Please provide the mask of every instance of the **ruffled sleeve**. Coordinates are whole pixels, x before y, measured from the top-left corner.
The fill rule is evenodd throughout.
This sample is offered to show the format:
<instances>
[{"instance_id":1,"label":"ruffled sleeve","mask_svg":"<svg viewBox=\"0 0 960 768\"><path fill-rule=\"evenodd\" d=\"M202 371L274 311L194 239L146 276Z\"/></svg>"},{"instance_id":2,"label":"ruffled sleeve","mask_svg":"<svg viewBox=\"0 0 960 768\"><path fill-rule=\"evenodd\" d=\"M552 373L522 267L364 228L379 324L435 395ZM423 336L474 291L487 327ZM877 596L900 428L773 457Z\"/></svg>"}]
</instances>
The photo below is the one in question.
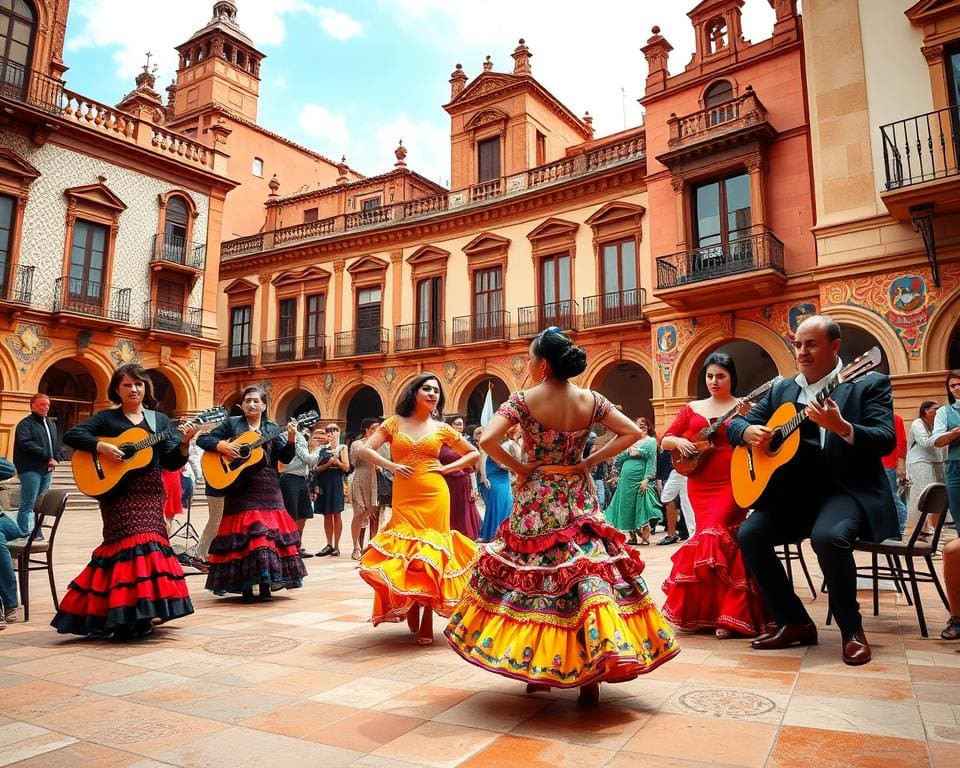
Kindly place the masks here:
<instances>
[{"instance_id":1,"label":"ruffled sleeve","mask_svg":"<svg viewBox=\"0 0 960 768\"><path fill-rule=\"evenodd\" d=\"M686 438L690 429L690 422L694 411L688 406L684 406L676 415L673 422L665 431L662 436L682 437Z\"/></svg>"},{"instance_id":2,"label":"ruffled sleeve","mask_svg":"<svg viewBox=\"0 0 960 768\"><path fill-rule=\"evenodd\" d=\"M380 428L386 435L387 442L391 443L397 432L398 426L396 417L392 416L386 419L381 423Z\"/></svg>"},{"instance_id":3,"label":"ruffled sleeve","mask_svg":"<svg viewBox=\"0 0 960 768\"><path fill-rule=\"evenodd\" d=\"M593 392L595 400L595 406L594 410L593 423L598 423L603 421L603 420L615 407L606 397L599 393Z\"/></svg>"},{"instance_id":4,"label":"ruffled sleeve","mask_svg":"<svg viewBox=\"0 0 960 768\"><path fill-rule=\"evenodd\" d=\"M444 423L440 425L439 433L441 442L451 447L459 442L462 437L461 433L458 432L449 425Z\"/></svg>"},{"instance_id":5,"label":"ruffled sleeve","mask_svg":"<svg viewBox=\"0 0 960 768\"><path fill-rule=\"evenodd\" d=\"M497 415L501 416L505 419L512 425L520 423L522 410L522 395L518 392L511 395L506 402L503 403L497 411Z\"/></svg>"}]
</instances>

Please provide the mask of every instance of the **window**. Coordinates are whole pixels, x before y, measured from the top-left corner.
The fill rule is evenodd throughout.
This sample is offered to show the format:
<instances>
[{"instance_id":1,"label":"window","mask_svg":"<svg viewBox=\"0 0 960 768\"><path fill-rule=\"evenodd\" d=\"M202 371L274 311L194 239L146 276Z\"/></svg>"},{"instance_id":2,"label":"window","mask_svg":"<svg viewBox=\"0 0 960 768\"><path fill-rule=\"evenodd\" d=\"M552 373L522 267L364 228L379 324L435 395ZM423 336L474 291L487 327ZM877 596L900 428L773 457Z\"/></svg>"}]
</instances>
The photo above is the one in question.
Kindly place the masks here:
<instances>
[{"instance_id":1,"label":"window","mask_svg":"<svg viewBox=\"0 0 960 768\"><path fill-rule=\"evenodd\" d=\"M10 270L11 255L10 250L13 238L14 217L17 205L17 199L7 195L0 195L0 297L6 298L9 296Z\"/></svg>"},{"instance_id":2,"label":"window","mask_svg":"<svg viewBox=\"0 0 960 768\"><path fill-rule=\"evenodd\" d=\"M603 296L601 307L602 315L602 322L611 323L634 318L639 301L637 279L636 242L633 238L621 241L603 244L601 261Z\"/></svg>"},{"instance_id":3,"label":"window","mask_svg":"<svg viewBox=\"0 0 960 768\"><path fill-rule=\"evenodd\" d=\"M570 271L571 261L569 253L546 256L540 260L540 293L541 301L538 321L540 329L552 325L564 328L573 327Z\"/></svg>"},{"instance_id":4,"label":"window","mask_svg":"<svg viewBox=\"0 0 960 768\"><path fill-rule=\"evenodd\" d=\"M473 309L474 341L502 338L504 329L502 267L494 267L487 269L481 269L474 272L474 304Z\"/></svg>"},{"instance_id":5,"label":"window","mask_svg":"<svg viewBox=\"0 0 960 768\"><path fill-rule=\"evenodd\" d=\"M546 162L546 136L538 130L536 133L536 166L544 165Z\"/></svg>"},{"instance_id":6,"label":"window","mask_svg":"<svg viewBox=\"0 0 960 768\"><path fill-rule=\"evenodd\" d=\"M35 20L34 11L25 0L3 0L0 4L0 94L21 99L26 94Z\"/></svg>"},{"instance_id":7,"label":"window","mask_svg":"<svg viewBox=\"0 0 960 768\"><path fill-rule=\"evenodd\" d=\"M280 299L278 309L277 360L292 360L295 355L295 346L297 311L297 298Z\"/></svg>"},{"instance_id":8,"label":"window","mask_svg":"<svg viewBox=\"0 0 960 768\"><path fill-rule=\"evenodd\" d=\"M704 97L704 103L706 108L717 106L733 99L733 89L729 80L720 80L710 85L705 92Z\"/></svg>"},{"instance_id":9,"label":"window","mask_svg":"<svg viewBox=\"0 0 960 768\"><path fill-rule=\"evenodd\" d=\"M258 157L254 157L252 163L252 175L262 178L264 175L264 163L263 159Z\"/></svg>"},{"instance_id":10,"label":"window","mask_svg":"<svg viewBox=\"0 0 960 768\"><path fill-rule=\"evenodd\" d=\"M104 302L104 270L108 231L106 226L78 219L75 224L73 230L65 305L70 311L101 315Z\"/></svg>"},{"instance_id":11,"label":"window","mask_svg":"<svg viewBox=\"0 0 960 768\"><path fill-rule=\"evenodd\" d=\"M319 212L318 208L310 208L304 210L303 217L303 224L312 223L317 221Z\"/></svg>"},{"instance_id":12,"label":"window","mask_svg":"<svg viewBox=\"0 0 960 768\"><path fill-rule=\"evenodd\" d=\"M248 305L231 308L231 314L229 360L229 367L247 366L252 363L251 325L252 321L252 308Z\"/></svg>"},{"instance_id":13,"label":"window","mask_svg":"<svg viewBox=\"0 0 960 768\"><path fill-rule=\"evenodd\" d=\"M325 294L310 294L306 298L304 353L304 357L322 357L324 349L325 311Z\"/></svg>"},{"instance_id":14,"label":"window","mask_svg":"<svg viewBox=\"0 0 960 768\"><path fill-rule=\"evenodd\" d=\"M377 197L369 198L362 201L361 205L363 211L368 211L380 207L382 198L378 195Z\"/></svg>"},{"instance_id":15,"label":"window","mask_svg":"<svg viewBox=\"0 0 960 768\"><path fill-rule=\"evenodd\" d=\"M157 328L179 332L183 330L185 285L178 281L163 278L159 278L157 282L157 293L156 310L154 321Z\"/></svg>"},{"instance_id":16,"label":"window","mask_svg":"<svg viewBox=\"0 0 960 768\"><path fill-rule=\"evenodd\" d=\"M355 350L357 354L377 353L381 351L381 288L377 286L358 289L356 296L356 339Z\"/></svg>"},{"instance_id":17,"label":"window","mask_svg":"<svg viewBox=\"0 0 960 768\"><path fill-rule=\"evenodd\" d=\"M694 242L698 251L691 267L692 271L712 271L732 267L733 263L752 259L752 249L750 245L751 209L750 182L748 173L734 176L693 187L694 205Z\"/></svg>"},{"instance_id":18,"label":"window","mask_svg":"<svg viewBox=\"0 0 960 768\"><path fill-rule=\"evenodd\" d=\"M417 295L415 337L415 348L419 349L442 346L441 328L442 324L442 300L443 280L439 275L421 280L417 283Z\"/></svg>"},{"instance_id":19,"label":"window","mask_svg":"<svg viewBox=\"0 0 960 768\"><path fill-rule=\"evenodd\" d=\"M498 179L501 175L500 170L500 138L498 136L478 142L477 146L478 162L478 183L482 183Z\"/></svg>"},{"instance_id":20,"label":"window","mask_svg":"<svg viewBox=\"0 0 960 768\"><path fill-rule=\"evenodd\" d=\"M188 227L188 208L182 197L172 196L167 201L165 208L163 254L164 260L180 264L185 264L186 242Z\"/></svg>"}]
</instances>

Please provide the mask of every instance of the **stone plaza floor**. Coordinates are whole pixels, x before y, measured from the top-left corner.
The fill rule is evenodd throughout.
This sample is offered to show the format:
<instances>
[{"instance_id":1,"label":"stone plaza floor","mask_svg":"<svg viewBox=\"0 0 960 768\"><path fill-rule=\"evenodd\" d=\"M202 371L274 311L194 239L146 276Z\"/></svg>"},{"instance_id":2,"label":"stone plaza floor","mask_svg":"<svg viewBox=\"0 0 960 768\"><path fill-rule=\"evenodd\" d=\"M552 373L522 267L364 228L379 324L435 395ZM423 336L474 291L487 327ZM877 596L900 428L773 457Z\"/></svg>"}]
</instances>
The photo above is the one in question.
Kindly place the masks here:
<instances>
[{"instance_id":1,"label":"stone plaza floor","mask_svg":"<svg viewBox=\"0 0 960 768\"><path fill-rule=\"evenodd\" d=\"M580 707L574 690L525 695L522 684L484 672L460 660L444 643L439 619L433 647L418 648L404 625L370 626L371 592L361 581L346 546L343 557L306 560L310 574L303 589L278 593L272 603L247 605L203 591L203 575L189 577L196 614L158 629L151 637L125 644L57 635L48 625L54 611L44 573L32 575L32 618L0 633L0 765L117 768L271 766L485 768L632 768L714 766L958 767L960 762L960 645L939 640L947 613L932 592L924 592L931 639L921 639L913 607L884 591L879 617L869 616L869 593L860 593L875 660L863 668L842 665L838 630L823 625L827 602L822 594L809 607L820 628L820 646L762 653L750 650L747 640L718 641L709 635L680 635L681 655L649 675L625 684L602 686L600 706ZM61 594L101 539L96 512L68 512L57 538L56 571ZM675 547L642 547L648 584L657 599ZM305 539L314 552L323 544L320 520L309 522Z\"/></svg>"}]
</instances>

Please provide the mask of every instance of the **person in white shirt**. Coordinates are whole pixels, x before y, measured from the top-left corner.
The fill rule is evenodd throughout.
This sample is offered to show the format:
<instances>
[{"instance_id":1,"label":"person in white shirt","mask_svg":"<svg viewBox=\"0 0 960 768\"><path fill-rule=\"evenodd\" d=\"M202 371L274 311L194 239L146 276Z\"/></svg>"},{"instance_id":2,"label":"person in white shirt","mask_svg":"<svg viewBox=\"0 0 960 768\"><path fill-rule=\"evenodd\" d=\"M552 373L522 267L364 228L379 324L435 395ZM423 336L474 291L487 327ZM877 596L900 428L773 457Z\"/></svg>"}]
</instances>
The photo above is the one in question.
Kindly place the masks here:
<instances>
[{"instance_id":1,"label":"person in white shirt","mask_svg":"<svg viewBox=\"0 0 960 768\"><path fill-rule=\"evenodd\" d=\"M946 448L937 448L935 442L934 425L936 414L941 405L935 401L927 400L920 405L918 418L911 423L907 437L908 447L906 461L906 471L909 484L908 516L905 531L912 531L919 517L918 502L922 493L931 483L944 483L944 463L946 456ZM928 526L936 522L928 519ZM926 535L932 531L927 530L921 535Z\"/></svg>"}]
</instances>

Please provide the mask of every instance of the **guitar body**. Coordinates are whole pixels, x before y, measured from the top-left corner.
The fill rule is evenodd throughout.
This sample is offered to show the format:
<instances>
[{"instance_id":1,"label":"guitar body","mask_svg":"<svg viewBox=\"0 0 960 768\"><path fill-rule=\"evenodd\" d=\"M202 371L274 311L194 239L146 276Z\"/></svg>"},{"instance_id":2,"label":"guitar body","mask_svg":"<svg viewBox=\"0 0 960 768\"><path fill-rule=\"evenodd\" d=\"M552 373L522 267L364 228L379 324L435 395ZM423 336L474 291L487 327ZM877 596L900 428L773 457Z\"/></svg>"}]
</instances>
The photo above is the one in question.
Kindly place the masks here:
<instances>
[{"instance_id":1,"label":"guitar body","mask_svg":"<svg viewBox=\"0 0 960 768\"><path fill-rule=\"evenodd\" d=\"M731 465L731 477L734 499L741 508L748 509L752 507L762 494L775 471L788 462L796 455L800 442L800 430L795 430L788 437L778 444L773 440L766 449L759 449L746 445L737 446L734 450ZM778 407L765 425L769 429L777 428L791 421L798 413L793 403L787 402Z\"/></svg>"},{"instance_id":2,"label":"guitar body","mask_svg":"<svg viewBox=\"0 0 960 768\"><path fill-rule=\"evenodd\" d=\"M695 473L699 469L704 458L714 449L714 445L712 441L708 439L701 439L693 441L697 452L690 456L685 456L677 449L671 450L672 465L674 470L684 476L689 476Z\"/></svg>"},{"instance_id":3,"label":"guitar body","mask_svg":"<svg viewBox=\"0 0 960 768\"><path fill-rule=\"evenodd\" d=\"M235 459L229 459L217 451L205 451L201 459L201 466L207 485L216 490L226 490L247 470L261 465L265 459L263 447L254 447L248 449L245 456ZM257 432L248 431L233 439L234 444L240 446L250 446L261 438Z\"/></svg>"},{"instance_id":4,"label":"guitar body","mask_svg":"<svg viewBox=\"0 0 960 768\"><path fill-rule=\"evenodd\" d=\"M78 450L73 453L71 464L75 484L80 492L88 496L95 497L102 496L112 490L127 473L149 466L153 458L153 449L134 450L132 445L148 438L150 433L140 427L132 427L116 437L99 437L98 441L114 445L130 456L126 459L118 461L101 454Z\"/></svg>"}]
</instances>

